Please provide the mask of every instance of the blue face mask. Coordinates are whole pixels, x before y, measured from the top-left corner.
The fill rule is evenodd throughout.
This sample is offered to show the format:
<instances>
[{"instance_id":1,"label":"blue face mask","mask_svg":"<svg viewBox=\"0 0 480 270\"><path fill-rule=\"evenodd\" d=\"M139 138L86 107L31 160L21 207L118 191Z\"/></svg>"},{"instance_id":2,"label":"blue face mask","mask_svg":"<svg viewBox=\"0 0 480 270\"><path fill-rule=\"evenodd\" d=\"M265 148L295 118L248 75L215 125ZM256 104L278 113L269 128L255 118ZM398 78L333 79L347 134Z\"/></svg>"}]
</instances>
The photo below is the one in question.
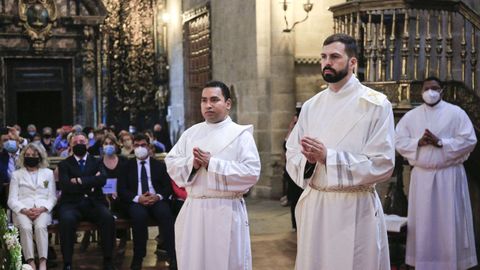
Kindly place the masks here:
<instances>
[{"instance_id":1,"label":"blue face mask","mask_svg":"<svg viewBox=\"0 0 480 270\"><path fill-rule=\"evenodd\" d=\"M7 152L11 153L15 153L18 149L17 144L15 140L6 140L8 141L4 142L3 147Z\"/></svg>"},{"instance_id":2,"label":"blue face mask","mask_svg":"<svg viewBox=\"0 0 480 270\"><path fill-rule=\"evenodd\" d=\"M36 132L32 131L27 133L32 137L35 136Z\"/></svg>"},{"instance_id":3,"label":"blue face mask","mask_svg":"<svg viewBox=\"0 0 480 270\"><path fill-rule=\"evenodd\" d=\"M115 154L116 150L114 145L104 145L103 147L103 151L105 155L111 156Z\"/></svg>"}]
</instances>

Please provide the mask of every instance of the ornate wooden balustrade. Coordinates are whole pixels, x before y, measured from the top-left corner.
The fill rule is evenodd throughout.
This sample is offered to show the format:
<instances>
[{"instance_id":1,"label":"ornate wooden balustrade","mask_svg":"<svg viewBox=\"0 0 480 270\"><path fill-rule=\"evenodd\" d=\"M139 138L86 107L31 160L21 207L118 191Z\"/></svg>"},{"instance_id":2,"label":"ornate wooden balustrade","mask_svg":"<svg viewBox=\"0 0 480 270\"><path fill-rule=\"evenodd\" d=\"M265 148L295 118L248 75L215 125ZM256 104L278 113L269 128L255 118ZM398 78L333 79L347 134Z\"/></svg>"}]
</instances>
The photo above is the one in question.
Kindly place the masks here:
<instances>
[{"instance_id":1,"label":"ornate wooden balustrade","mask_svg":"<svg viewBox=\"0 0 480 270\"><path fill-rule=\"evenodd\" d=\"M466 89L472 89L475 94L479 95L480 91L477 63L480 56L478 52L479 43L478 38L480 31L480 17L478 13L462 1L454 0L393 0L389 1L371 0L364 1L358 0L330 7L334 17L334 31L347 33L355 37L359 45L360 64L357 73L365 82L371 82L382 90L388 90L389 97L395 108L410 108L412 104L412 96L417 94L412 91L412 82L418 81L430 75L434 75L447 82L462 82Z\"/></svg>"}]
</instances>

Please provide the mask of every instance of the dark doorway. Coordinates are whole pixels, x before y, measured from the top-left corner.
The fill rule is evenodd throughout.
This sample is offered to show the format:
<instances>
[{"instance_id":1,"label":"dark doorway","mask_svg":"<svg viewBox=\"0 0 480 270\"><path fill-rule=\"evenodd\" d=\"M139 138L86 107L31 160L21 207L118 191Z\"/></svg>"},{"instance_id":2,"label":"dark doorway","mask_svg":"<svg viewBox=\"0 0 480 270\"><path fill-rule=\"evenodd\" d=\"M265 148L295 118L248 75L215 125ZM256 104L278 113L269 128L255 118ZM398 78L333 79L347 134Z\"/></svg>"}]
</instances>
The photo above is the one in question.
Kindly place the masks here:
<instances>
[{"instance_id":1,"label":"dark doorway","mask_svg":"<svg viewBox=\"0 0 480 270\"><path fill-rule=\"evenodd\" d=\"M71 81L72 77L71 66L71 60L65 59L6 59L7 74L6 83L6 123L9 125L17 123L24 128L30 123L34 124L39 128L49 126L55 129L64 124L71 124L73 120L73 114Z\"/></svg>"},{"instance_id":2,"label":"dark doorway","mask_svg":"<svg viewBox=\"0 0 480 270\"><path fill-rule=\"evenodd\" d=\"M37 91L33 92L17 92L17 122L20 126L25 127L31 123L35 124L39 128L47 126L54 128L54 129L58 127L62 124L62 116L61 112L62 108L61 99L61 91Z\"/></svg>"}]
</instances>

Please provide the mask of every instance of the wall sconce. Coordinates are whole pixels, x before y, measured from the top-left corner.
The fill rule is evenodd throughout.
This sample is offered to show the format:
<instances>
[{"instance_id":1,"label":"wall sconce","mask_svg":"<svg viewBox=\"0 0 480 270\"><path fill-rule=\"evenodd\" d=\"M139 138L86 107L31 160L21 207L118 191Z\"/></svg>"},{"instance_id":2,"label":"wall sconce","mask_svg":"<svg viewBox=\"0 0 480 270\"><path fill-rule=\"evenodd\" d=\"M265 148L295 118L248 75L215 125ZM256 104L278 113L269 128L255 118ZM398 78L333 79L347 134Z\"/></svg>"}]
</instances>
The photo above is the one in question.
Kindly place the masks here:
<instances>
[{"instance_id":1,"label":"wall sconce","mask_svg":"<svg viewBox=\"0 0 480 270\"><path fill-rule=\"evenodd\" d=\"M312 10L314 4L310 3L310 0L307 0L307 2L303 4L303 8L306 13L306 15L304 19L299 21L294 22L291 28L289 28L289 24L288 24L286 12L288 8L288 5L287 0L284 0L283 3L283 8L285 15L284 14L284 19L286 24L286 28L282 31L287 33L292 31L296 25L306 21L307 20L309 16L309 12Z\"/></svg>"},{"instance_id":2,"label":"wall sconce","mask_svg":"<svg viewBox=\"0 0 480 270\"><path fill-rule=\"evenodd\" d=\"M162 22L166 24L167 23L170 21L170 14L167 12L165 12L161 14L161 16Z\"/></svg>"}]
</instances>

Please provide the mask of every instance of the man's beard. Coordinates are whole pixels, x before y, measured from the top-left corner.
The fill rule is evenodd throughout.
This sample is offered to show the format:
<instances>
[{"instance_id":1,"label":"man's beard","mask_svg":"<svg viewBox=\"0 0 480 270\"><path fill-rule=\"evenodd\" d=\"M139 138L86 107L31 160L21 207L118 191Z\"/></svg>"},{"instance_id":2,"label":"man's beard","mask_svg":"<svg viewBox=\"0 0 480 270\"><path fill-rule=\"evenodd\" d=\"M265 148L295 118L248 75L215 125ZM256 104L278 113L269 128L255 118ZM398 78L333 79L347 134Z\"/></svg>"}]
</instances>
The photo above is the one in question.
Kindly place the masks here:
<instances>
[{"instance_id":1,"label":"man's beard","mask_svg":"<svg viewBox=\"0 0 480 270\"><path fill-rule=\"evenodd\" d=\"M340 81L347 76L349 68L348 63L347 63L346 67L342 70L338 71L338 72L332 68L327 66L328 67L323 68L322 72L322 76L325 81L329 83L336 83ZM327 69L333 72L333 74L326 74L325 76L325 70L327 70Z\"/></svg>"}]
</instances>

